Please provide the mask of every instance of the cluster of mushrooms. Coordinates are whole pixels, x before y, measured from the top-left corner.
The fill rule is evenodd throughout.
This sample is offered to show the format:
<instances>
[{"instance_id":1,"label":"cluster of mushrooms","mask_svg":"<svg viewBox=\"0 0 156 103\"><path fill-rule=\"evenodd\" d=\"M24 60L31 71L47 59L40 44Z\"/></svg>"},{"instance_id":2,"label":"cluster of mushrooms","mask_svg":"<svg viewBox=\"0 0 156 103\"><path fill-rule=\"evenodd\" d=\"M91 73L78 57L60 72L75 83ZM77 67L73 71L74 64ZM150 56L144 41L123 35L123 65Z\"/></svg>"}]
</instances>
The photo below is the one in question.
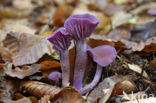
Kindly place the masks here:
<instances>
[{"instance_id":1,"label":"cluster of mushrooms","mask_svg":"<svg viewBox=\"0 0 156 103\"><path fill-rule=\"evenodd\" d=\"M72 40L75 42L76 52L76 56L74 68L74 74L73 85L82 95L88 92L94 88L96 86L100 79L102 74L102 68L107 66L115 60L117 53L114 47L108 45L104 45L93 48L89 47L86 42L86 38L90 36L92 34L96 27L100 22L101 21L92 15L88 14L77 14L71 16L66 20L64 24L64 28L59 29L54 32L53 35L48 38L49 41L54 45L54 49L58 51L60 57L61 69L62 73L58 72L52 72L49 76L50 79L55 80L57 86L58 84L59 86L59 80L61 77L62 81L62 86L65 86L70 83L70 70L69 53L68 49L71 43L71 39ZM88 60L88 55L90 55L92 57L93 61L97 63L96 73L95 74L94 78L91 83L84 86L82 85L83 83L84 75L87 68Z\"/></svg>"}]
</instances>

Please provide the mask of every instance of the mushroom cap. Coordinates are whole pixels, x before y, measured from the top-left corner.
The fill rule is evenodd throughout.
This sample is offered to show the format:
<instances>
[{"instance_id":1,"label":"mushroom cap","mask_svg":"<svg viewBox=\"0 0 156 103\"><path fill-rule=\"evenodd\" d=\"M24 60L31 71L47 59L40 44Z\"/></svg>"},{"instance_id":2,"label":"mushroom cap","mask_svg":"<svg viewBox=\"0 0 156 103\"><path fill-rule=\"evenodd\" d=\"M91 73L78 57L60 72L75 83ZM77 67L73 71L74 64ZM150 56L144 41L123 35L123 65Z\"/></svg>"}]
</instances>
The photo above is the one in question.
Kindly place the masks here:
<instances>
[{"instance_id":1,"label":"mushroom cap","mask_svg":"<svg viewBox=\"0 0 156 103\"><path fill-rule=\"evenodd\" d=\"M57 81L62 78L62 76L60 72L53 72L49 74L48 77L50 80Z\"/></svg>"},{"instance_id":2,"label":"mushroom cap","mask_svg":"<svg viewBox=\"0 0 156 103\"><path fill-rule=\"evenodd\" d=\"M152 16L156 16L156 9L151 9L150 11L149 9L147 13L151 15Z\"/></svg>"},{"instance_id":3,"label":"mushroom cap","mask_svg":"<svg viewBox=\"0 0 156 103\"><path fill-rule=\"evenodd\" d=\"M66 33L64 28L62 28L57 30L56 30L53 35L48 38L49 41L54 44L54 49L59 50L57 51L62 51L68 49L68 47L69 47L71 43L71 39L70 35L69 35Z\"/></svg>"},{"instance_id":4,"label":"mushroom cap","mask_svg":"<svg viewBox=\"0 0 156 103\"><path fill-rule=\"evenodd\" d=\"M107 45L102 45L104 46L99 46L94 48L90 48L90 46L87 51L92 57L94 61L98 64L103 67L107 66L115 60L117 53L115 48L111 46Z\"/></svg>"},{"instance_id":5,"label":"mushroom cap","mask_svg":"<svg viewBox=\"0 0 156 103\"><path fill-rule=\"evenodd\" d=\"M80 40L85 38L89 36L95 29L98 23L99 24L100 22L101 21L94 16L86 13L87 14L76 14L71 16L65 21L64 26L66 30L71 36L74 40Z\"/></svg>"}]
</instances>

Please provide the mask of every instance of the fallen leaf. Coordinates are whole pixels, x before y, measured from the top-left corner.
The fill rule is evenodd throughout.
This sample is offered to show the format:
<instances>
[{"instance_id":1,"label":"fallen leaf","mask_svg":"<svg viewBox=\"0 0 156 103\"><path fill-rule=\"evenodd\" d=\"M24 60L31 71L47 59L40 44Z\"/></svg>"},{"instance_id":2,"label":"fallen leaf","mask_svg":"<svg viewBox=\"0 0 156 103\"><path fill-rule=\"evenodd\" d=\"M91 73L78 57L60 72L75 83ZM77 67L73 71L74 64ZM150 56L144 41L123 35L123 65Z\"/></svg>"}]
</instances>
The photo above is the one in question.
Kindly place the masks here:
<instances>
[{"instance_id":1,"label":"fallen leaf","mask_svg":"<svg viewBox=\"0 0 156 103\"><path fill-rule=\"evenodd\" d=\"M58 6L55 11L52 19L52 24L56 25L57 26L63 26L63 25L65 21L71 14L73 10L73 8L67 5L60 5L62 6Z\"/></svg>"},{"instance_id":2,"label":"fallen leaf","mask_svg":"<svg viewBox=\"0 0 156 103\"><path fill-rule=\"evenodd\" d=\"M104 92L104 96L102 96L102 97L99 101L99 103L106 103L107 101L110 97L112 93L113 89L114 88L109 88L107 89L106 89L102 92Z\"/></svg>"},{"instance_id":3,"label":"fallen leaf","mask_svg":"<svg viewBox=\"0 0 156 103\"><path fill-rule=\"evenodd\" d=\"M58 103L81 103L82 100L80 99L82 99L80 93L75 89L71 87L67 87L63 88L57 95L56 94L52 100L52 102L56 103L60 102Z\"/></svg>"},{"instance_id":4,"label":"fallen leaf","mask_svg":"<svg viewBox=\"0 0 156 103\"><path fill-rule=\"evenodd\" d=\"M123 28L118 28L116 29L115 29L108 34L108 38L119 41L119 40L124 39L128 40L132 37L131 36L130 30L126 30Z\"/></svg>"},{"instance_id":5,"label":"fallen leaf","mask_svg":"<svg viewBox=\"0 0 156 103\"><path fill-rule=\"evenodd\" d=\"M28 27L25 25L21 23L17 22L7 21L9 22L5 23L5 25L1 31L0 29L0 41L3 41L6 37L8 33L13 32L24 33L28 33L33 34L37 31L33 29Z\"/></svg>"},{"instance_id":6,"label":"fallen leaf","mask_svg":"<svg viewBox=\"0 0 156 103\"><path fill-rule=\"evenodd\" d=\"M41 97L40 98L46 95L49 95L51 100L52 99L53 99L55 95L59 93L61 90L61 88L54 86L44 83L36 81L26 81L22 82L20 86L21 90L23 90L23 91L28 93L37 97Z\"/></svg>"},{"instance_id":7,"label":"fallen leaf","mask_svg":"<svg viewBox=\"0 0 156 103\"><path fill-rule=\"evenodd\" d=\"M12 70L8 70L7 68L4 69L6 74L10 76L11 77L16 77L20 79L22 79L26 77L36 73L36 71L37 73L40 68L40 65L38 64L34 64L30 66L28 66L28 69L23 69L25 70L18 68L20 67L16 67L16 68Z\"/></svg>"},{"instance_id":8,"label":"fallen leaf","mask_svg":"<svg viewBox=\"0 0 156 103\"><path fill-rule=\"evenodd\" d=\"M123 76L119 75L115 75L111 77L109 77L105 79L100 83L99 84L95 89L93 89L87 98L87 101L91 103L93 103L102 97L103 99L104 97L102 96L111 96L110 95L110 92L112 93L113 91L107 92L108 93L109 93L109 95L107 94L104 94L104 91L110 89L111 91L111 88L114 89L114 87L117 83L122 82L125 80L130 80L133 78L130 76Z\"/></svg>"},{"instance_id":9,"label":"fallen leaf","mask_svg":"<svg viewBox=\"0 0 156 103\"><path fill-rule=\"evenodd\" d=\"M42 98L37 102L40 103L50 103L50 99L49 101L50 97L49 95L45 95L44 97L40 97Z\"/></svg>"},{"instance_id":10,"label":"fallen leaf","mask_svg":"<svg viewBox=\"0 0 156 103\"><path fill-rule=\"evenodd\" d=\"M24 33L18 34L20 33L9 33L8 36L10 35L10 38L5 40L4 43L8 41L7 46L10 51L14 51L16 52L12 52L13 56L12 58L13 60L14 65L16 66L20 65L29 64L36 62L45 54L47 54L51 55L54 51L52 48L52 44L49 41L42 37L37 35L28 34ZM14 42L15 44L16 45L12 45ZM13 42L11 44L9 42ZM15 40L12 40L13 39Z\"/></svg>"},{"instance_id":11,"label":"fallen leaf","mask_svg":"<svg viewBox=\"0 0 156 103\"><path fill-rule=\"evenodd\" d=\"M4 61L8 61L11 62L12 60L12 56L10 52L3 47L0 46L0 57L2 57Z\"/></svg>"},{"instance_id":12,"label":"fallen leaf","mask_svg":"<svg viewBox=\"0 0 156 103\"><path fill-rule=\"evenodd\" d=\"M144 13L146 10L153 9L155 8L156 10L156 5L155 7L156 3L156 2L148 2L150 3L146 3L142 5L141 5L134 9L129 12L134 15L142 13Z\"/></svg>"},{"instance_id":13,"label":"fallen leaf","mask_svg":"<svg viewBox=\"0 0 156 103\"><path fill-rule=\"evenodd\" d=\"M30 99L29 98L25 98L25 97L21 99L14 101L16 100L12 101L14 100L5 100L4 103L32 103Z\"/></svg>"},{"instance_id":14,"label":"fallen leaf","mask_svg":"<svg viewBox=\"0 0 156 103\"><path fill-rule=\"evenodd\" d=\"M40 71L41 70L42 71L51 69L56 68L60 68L61 66L62 65L58 62L54 60L52 61L44 61L40 63L41 65Z\"/></svg>"},{"instance_id":15,"label":"fallen leaf","mask_svg":"<svg viewBox=\"0 0 156 103\"><path fill-rule=\"evenodd\" d=\"M132 17L132 15L123 11L118 11L120 12L115 13L112 18L112 27L115 28L123 24L129 23L129 19L133 18Z\"/></svg>"},{"instance_id":16,"label":"fallen leaf","mask_svg":"<svg viewBox=\"0 0 156 103\"><path fill-rule=\"evenodd\" d=\"M21 12L18 10L12 7L8 8L10 7L5 7L1 6L0 9L0 17L3 18L20 18L28 16L27 15L27 13L23 12Z\"/></svg>"}]
</instances>

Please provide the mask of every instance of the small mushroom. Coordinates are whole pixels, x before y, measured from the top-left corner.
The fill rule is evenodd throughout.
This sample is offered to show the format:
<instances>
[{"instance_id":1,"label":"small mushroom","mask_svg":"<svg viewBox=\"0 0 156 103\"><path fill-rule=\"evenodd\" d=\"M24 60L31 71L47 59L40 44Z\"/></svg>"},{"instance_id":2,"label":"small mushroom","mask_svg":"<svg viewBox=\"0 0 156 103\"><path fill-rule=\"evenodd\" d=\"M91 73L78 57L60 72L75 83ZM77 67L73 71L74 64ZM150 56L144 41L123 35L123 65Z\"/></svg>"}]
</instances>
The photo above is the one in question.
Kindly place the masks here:
<instances>
[{"instance_id":1,"label":"small mushroom","mask_svg":"<svg viewBox=\"0 0 156 103\"><path fill-rule=\"evenodd\" d=\"M68 47L69 47L71 43L71 39L69 35L65 34L67 35L64 34L65 29L63 28L61 29L57 29L59 30L55 31L53 35L48 38L49 41L54 44L54 49L58 50L60 58L61 65L62 75L62 85L64 86L68 84L69 83L70 71L69 56Z\"/></svg>"},{"instance_id":2,"label":"small mushroom","mask_svg":"<svg viewBox=\"0 0 156 103\"><path fill-rule=\"evenodd\" d=\"M89 55L91 55L93 59L93 61L97 63L97 67L95 75L93 81L89 84L87 85L82 89L80 91L81 94L86 94L84 93L88 92L94 88L99 81L101 77L102 72L102 68L107 66L115 60L117 53L114 47L107 45L103 45L105 46L100 46L93 48L93 49L89 47L87 53L88 51Z\"/></svg>"},{"instance_id":3,"label":"small mushroom","mask_svg":"<svg viewBox=\"0 0 156 103\"><path fill-rule=\"evenodd\" d=\"M49 74L48 77L49 79L54 81L57 86L59 86L59 82L62 77L61 73L59 72L53 72Z\"/></svg>"},{"instance_id":4,"label":"small mushroom","mask_svg":"<svg viewBox=\"0 0 156 103\"><path fill-rule=\"evenodd\" d=\"M100 20L99 20L95 17L89 14L76 14L78 15L73 15L68 18L64 24L64 26L66 30L66 31L76 42L76 57L74 71L74 87L78 90L82 89L82 84L85 70L87 63L87 45L85 41L86 37L90 36L91 34L95 29L98 24L99 24Z\"/></svg>"}]
</instances>

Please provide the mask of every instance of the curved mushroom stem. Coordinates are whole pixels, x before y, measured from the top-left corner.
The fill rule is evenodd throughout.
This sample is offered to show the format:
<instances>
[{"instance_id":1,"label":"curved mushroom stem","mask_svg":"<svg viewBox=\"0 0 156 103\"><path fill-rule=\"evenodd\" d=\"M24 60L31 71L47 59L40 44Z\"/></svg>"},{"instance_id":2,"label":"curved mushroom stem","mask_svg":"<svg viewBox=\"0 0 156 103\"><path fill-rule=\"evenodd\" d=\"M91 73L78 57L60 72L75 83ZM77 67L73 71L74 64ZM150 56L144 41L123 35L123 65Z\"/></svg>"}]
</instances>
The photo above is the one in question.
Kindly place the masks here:
<instances>
[{"instance_id":1,"label":"curved mushroom stem","mask_svg":"<svg viewBox=\"0 0 156 103\"><path fill-rule=\"evenodd\" d=\"M101 66L97 64L97 67L95 75L93 81L89 84L87 85L79 91L82 95L88 92L94 88L97 84L99 81L101 77L102 71L102 67Z\"/></svg>"},{"instance_id":2,"label":"curved mushroom stem","mask_svg":"<svg viewBox=\"0 0 156 103\"><path fill-rule=\"evenodd\" d=\"M76 44L76 57L74 71L74 87L78 90L82 89L82 84L85 70L87 63L87 51L86 53L87 49L87 45L85 41L86 40L79 40L81 41L77 41Z\"/></svg>"},{"instance_id":3,"label":"curved mushroom stem","mask_svg":"<svg viewBox=\"0 0 156 103\"><path fill-rule=\"evenodd\" d=\"M69 54L68 49L60 52L59 51L61 65L62 75L62 86L64 86L68 84L69 83L70 75L70 67L69 58Z\"/></svg>"}]
</instances>

